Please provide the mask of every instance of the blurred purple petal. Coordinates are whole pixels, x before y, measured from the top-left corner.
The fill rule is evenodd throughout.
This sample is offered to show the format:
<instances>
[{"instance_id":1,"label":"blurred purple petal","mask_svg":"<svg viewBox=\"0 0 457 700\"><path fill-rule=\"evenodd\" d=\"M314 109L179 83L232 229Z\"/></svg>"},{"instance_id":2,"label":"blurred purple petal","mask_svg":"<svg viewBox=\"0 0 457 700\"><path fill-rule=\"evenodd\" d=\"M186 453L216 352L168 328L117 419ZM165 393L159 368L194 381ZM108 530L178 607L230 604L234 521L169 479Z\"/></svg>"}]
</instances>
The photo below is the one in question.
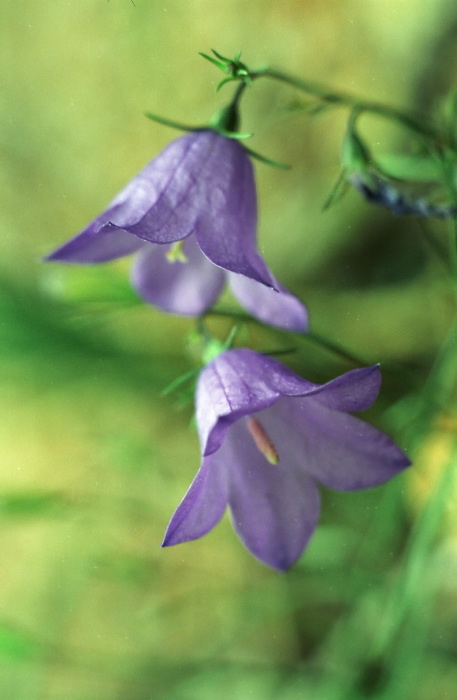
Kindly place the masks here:
<instances>
[{"instance_id":1,"label":"blurred purple petal","mask_svg":"<svg viewBox=\"0 0 457 700\"><path fill-rule=\"evenodd\" d=\"M190 237L184 240L183 252L187 259L186 263L179 260L171 262L165 257L171 246L164 245L144 244L132 268L131 278L133 285L144 300L165 311L178 314L195 316L200 314L215 302L221 291L225 280L225 275L223 271L209 262L199 249L194 237Z\"/></svg>"},{"instance_id":2,"label":"blurred purple petal","mask_svg":"<svg viewBox=\"0 0 457 700\"><path fill-rule=\"evenodd\" d=\"M207 191L211 189L213 170L218 165L214 163L214 150L221 151L229 140L212 131L207 130L189 133L173 141L136 177L141 179L137 182L141 189L141 205L145 199L147 206L141 206L138 217L127 226L118 216L112 222L146 241L157 243L170 243L187 237L195 227L196 221L209 204ZM221 158L226 155L222 151Z\"/></svg>"},{"instance_id":3,"label":"blurred purple petal","mask_svg":"<svg viewBox=\"0 0 457 700\"><path fill-rule=\"evenodd\" d=\"M410 461L387 435L364 421L345 412L335 411L321 406L314 397L284 397L260 414L262 423L277 446L280 453L281 460L287 463L290 468L303 470L317 481L330 488L342 491L363 489L381 484L395 476L410 465Z\"/></svg>"},{"instance_id":4,"label":"blurred purple petal","mask_svg":"<svg viewBox=\"0 0 457 700\"><path fill-rule=\"evenodd\" d=\"M379 365L375 365L364 368L352 370L321 386L320 391L316 392L316 398L320 404L341 411L353 412L362 411L372 406L379 393L381 385L381 374Z\"/></svg>"},{"instance_id":5,"label":"blurred purple petal","mask_svg":"<svg viewBox=\"0 0 457 700\"><path fill-rule=\"evenodd\" d=\"M102 234L99 233L95 234L91 229L87 229L76 236L55 250L44 259L48 261L60 261L70 263L88 264L103 263L132 253L136 251L144 245L142 241L130 234L120 231L113 231Z\"/></svg>"},{"instance_id":6,"label":"blurred purple petal","mask_svg":"<svg viewBox=\"0 0 457 700\"><path fill-rule=\"evenodd\" d=\"M245 276L232 273L228 273L229 284L233 294L244 307L256 318L267 324L295 332L305 332L308 327L308 312L302 303L279 283L275 285L276 289L269 288Z\"/></svg>"},{"instance_id":7,"label":"blurred purple petal","mask_svg":"<svg viewBox=\"0 0 457 700\"><path fill-rule=\"evenodd\" d=\"M318 521L320 506L319 492L316 486L303 470L298 472L280 458L280 462L275 465L270 464L256 448L247 431L244 421L238 421L231 429L226 441L217 454L225 461L225 466L230 474L230 489L229 502L235 530L248 549L258 558L266 564L280 570L288 569L300 556L314 531Z\"/></svg>"},{"instance_id":8,"label":"blurred purple petal","mask_svg":"<svg viewBox=\"0 0 457 700\"><path fill-rule=\"evenodd\" d=\"M187 492L175 512L167 528L162 546L169 546L196 539L206 534L219 522L226 508L228 496L228 475L220 463L219 455L215 455L204 459L199 470Z\"/></svg>"},{"instance_id":9,"label":"blurred purple petal","mask_svg":"<svg viewBox=\"0 0 457 700\"><path fill-rule=\"evenodd\" d=\"M223 268L249 277L269 286L274 286L275 282L256 249L257 203L253 169L247 154L239 143L235 140L216 135L213 143L212 158L207 164L206 179L201 185L200 212L196 228L197 241L204 254L215 264Z\"/></svg>"},{"instance_id":10,"label":"blurred purple petal","mask_svg":"<svg viewBox=\"0 0 457 700\"><path fill-rule=\"evenodd\" d=\"M348 177L348 181L361 193L366 200L385 208L398 215L415 215L420 217L445 219L455 217L457 209L454 204L447 202L437 202L433 201L437 195L440 198L447 195L439 181L424 182L416 181L410 182L387 178L370 169L365 172L354 172Z\"/></svg>"}]
</instances>

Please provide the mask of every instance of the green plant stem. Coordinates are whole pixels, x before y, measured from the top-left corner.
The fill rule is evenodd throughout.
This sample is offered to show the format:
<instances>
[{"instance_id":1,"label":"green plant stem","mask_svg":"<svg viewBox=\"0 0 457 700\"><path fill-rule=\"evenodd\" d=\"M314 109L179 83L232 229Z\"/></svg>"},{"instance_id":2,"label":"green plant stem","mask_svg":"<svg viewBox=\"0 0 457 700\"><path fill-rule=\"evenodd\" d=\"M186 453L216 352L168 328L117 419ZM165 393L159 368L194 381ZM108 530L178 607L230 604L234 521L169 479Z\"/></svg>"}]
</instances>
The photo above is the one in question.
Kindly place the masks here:
<instances>
[{"instance_id":1,"label":"green plant stem","mask_svg":"<svg viewBox=\"0 0 457 700\"><path fill-rule=\"evenodd\" d=\"M294 339L302 341L310 341L331 352L346 361L356 366L363 367L370 363L365 362L362 358L358 357L338 344L323 337L311 331L305 333L301 333L290 331L285 331L290 338L291 335ZM247 314L240 312L232 311L221 309L209 309L203 315L203 317L210 316L223 317L246 323L253 323L271 331L281 333L280 329L276 329Z\"/></svg>"},{"instance_id":2,"label":"green plant stem","mask_svg":"<svg viewBox=\"0 0 457 700\"><path fill-rule=\"evenodd\" d=\"M446 134L436 129L430 124L425 123L421 117L383 104L375 101L369 101L361 99L347 93L331 90L324 86L307 80L302 80L271 68L265 68L249 74L252 80L262 77L268 77L287 84L308 94L327 104L345 107L363 112L368 112L401 124L412 130L425 139L434 141L438 145L449 144L449 140Z\"/></svg>"},{"instance_id":3,"label":"green plant stem","mask_svg":"<svg viewBox=\"0 0 457 700\"><path fill-rule=\"evenodd\" d=\"M452 275L455 282L457 282L457 220L454 218L452 221L452 225L449 232L449 263Z\"/></svg>"}]
</instances>

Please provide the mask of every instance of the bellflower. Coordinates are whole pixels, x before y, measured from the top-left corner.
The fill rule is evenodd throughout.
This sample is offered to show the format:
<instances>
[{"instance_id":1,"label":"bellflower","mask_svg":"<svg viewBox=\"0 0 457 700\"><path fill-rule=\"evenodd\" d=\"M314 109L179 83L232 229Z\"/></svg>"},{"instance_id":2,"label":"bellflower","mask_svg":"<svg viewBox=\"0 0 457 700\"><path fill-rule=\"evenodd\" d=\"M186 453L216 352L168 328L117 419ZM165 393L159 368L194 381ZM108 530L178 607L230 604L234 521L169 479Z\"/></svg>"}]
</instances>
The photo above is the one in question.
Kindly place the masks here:
<instances>
[{"instance_id":1,"label":"bellflower","mask_svg":"<svg viewBox=\"0 0 457 700\"><path fill-rule=\"evenodd\" d=\"M227 281L236 298L252 314L266 323L291 330L304 331L307 326L307 313L301 302L278 283L256 250L257 205L253 169L246 151L237 141L209 129L191 132L173 141L152 161L114 198L105 211L76 236L47 256L47 260L86 264L106 262L133 253L138 253L131 275L132 283L143 299L165 311L185 315L200 315L215 302Z\"/></svg>"},{"instance_id":2,"label":"bellflower","mask_svg":"<svg viewBox=\"0 0 457 700\"><path fill-rule=\"evenodd\" d=\"M446 219L454 217L456 213L456 207L448 203L437 203L430 201L413 190L413 185L419 191L421 183L409 183L410 192L406 190L408 183L396 183L372 172L356 172L349 176L348 180L359 193L368 201L390 210L396 215L414 215L422 217ZM429 196L433 194L433 190L438 188L439 183L424 183L422 189L430 189Z\"/></svg>"},{"instance_id":3,"label":"bellflower","mask_svg":"<svg viewBox=\"0 0 457 700\"><path fill-rule=\"evenodd\" d=\"M196 416L203 457L199 471L168 525L163 546L174 545L202 537L218 523L228 505L235 530L247 548L265 564L280 570L289 568L302 553L317 525L320 509L319 484L340 491L364 489L383 483L410 465L409 460L387 435L350 413L368 408L378 396L381 380L379 366L353 370L323 385L313 383L298 376L275 360L247 349L231 349L217 356L200 374L196 397Z\"/></svg>"}]
</instances>

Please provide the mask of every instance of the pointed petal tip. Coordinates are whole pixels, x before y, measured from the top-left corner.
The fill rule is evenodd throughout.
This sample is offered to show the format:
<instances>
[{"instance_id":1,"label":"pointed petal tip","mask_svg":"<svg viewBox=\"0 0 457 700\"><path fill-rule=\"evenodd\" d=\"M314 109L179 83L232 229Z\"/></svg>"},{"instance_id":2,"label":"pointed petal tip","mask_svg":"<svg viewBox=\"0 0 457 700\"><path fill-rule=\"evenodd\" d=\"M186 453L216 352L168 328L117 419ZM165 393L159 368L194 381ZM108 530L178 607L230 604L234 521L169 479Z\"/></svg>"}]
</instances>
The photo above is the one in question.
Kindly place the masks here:
<instances>
[{"instance_id":1,"label":"pointed petal tip","mask_svg":"<svg viewBox=\"0 0 457 700\"><path fill-rule=\"evenodd\" d=\"M287 557L286 553L281 553L281 555L273 558L268 556L264 558L260 556L258 552L254 552L248 548L248 550L255 558L261 564L282 574L287 574L288 572L300 558L308 545L308 543L306 543L303 549L299 554L292 557Z\"/></svg>"},{"instance_id":2,"label":"pointed petal tip","mask_svg":"<svg viewBox=\"0 0 457 700\"><path fill-rule=\"evenodd\" d=\"M256 318L265 324L286 330L299 333L306 333L309 326L309 317L307 309L302 302L272 277L273 284L266 285L264 281L260 284L255 280L229 272L228 277L231 290L236 299Z\"/></svg>"}]
</instances>

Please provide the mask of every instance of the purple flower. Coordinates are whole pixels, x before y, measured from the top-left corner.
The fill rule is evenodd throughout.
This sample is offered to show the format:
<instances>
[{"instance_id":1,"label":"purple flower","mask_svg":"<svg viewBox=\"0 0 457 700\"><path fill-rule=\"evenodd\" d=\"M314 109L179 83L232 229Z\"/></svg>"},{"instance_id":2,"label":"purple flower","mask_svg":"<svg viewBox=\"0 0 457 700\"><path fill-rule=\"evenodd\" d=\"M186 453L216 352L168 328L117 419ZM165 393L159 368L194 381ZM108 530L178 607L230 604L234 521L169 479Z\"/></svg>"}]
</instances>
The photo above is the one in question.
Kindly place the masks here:
<instances>
[{"instance_id":1,"label":"purple flower","mask_svg":"<svg viewBox=\"0 0 457 700\"><path fill-rule=\"evenodd\" d=\"M421 188L429 198L438 187L439 183L411 183L390 181L372 172L353 172L348 178L349 183L368 201L390 210L397 215L415 215L420 217L445 219L454 217L456 213L455 205L447 203L436 203L419 194Z\"/></svg>"},{"instance_id":2,"label":"purple flower","mask_svg":"<svg viewBox=\"0 0 457 700\"><path fill-rule=\"evenodd\" d=\"M320 507L318 484L340 491L365 489L385 482L411 464L406 456L384 433L349 413L370 407L378 395L381 381L379 366L353 370L323 385L306 381L273 359L246 349L234 349L222 353L202 370L197 387L196 415L203 456L199 471L168 525L163 547L196 539L208 533L220 520L229 505L235 530L247 548L263 563L283 571L298 559L317 525Z\"/></svg>"},{"instance_id":3,"label":"purple flower","mask_svg":"<svg viewBox=\"0 0 457 700\"><path fill-rule=\"evenodd\" d=\"M237 141L209 129L189 133L173 141L118 194L105 211L76 236L47 256L47 260L89 264L105 262L139 251L132 272L132 283L145 300L165 311L185 315L199 315L215 302L227 280L234 295L249 312L266 323L291 330L304 331L307 327L307 313L300 301L280 286L256 250L257 207L253 170L247 153Z\"/></svg>"}]
</instances>

